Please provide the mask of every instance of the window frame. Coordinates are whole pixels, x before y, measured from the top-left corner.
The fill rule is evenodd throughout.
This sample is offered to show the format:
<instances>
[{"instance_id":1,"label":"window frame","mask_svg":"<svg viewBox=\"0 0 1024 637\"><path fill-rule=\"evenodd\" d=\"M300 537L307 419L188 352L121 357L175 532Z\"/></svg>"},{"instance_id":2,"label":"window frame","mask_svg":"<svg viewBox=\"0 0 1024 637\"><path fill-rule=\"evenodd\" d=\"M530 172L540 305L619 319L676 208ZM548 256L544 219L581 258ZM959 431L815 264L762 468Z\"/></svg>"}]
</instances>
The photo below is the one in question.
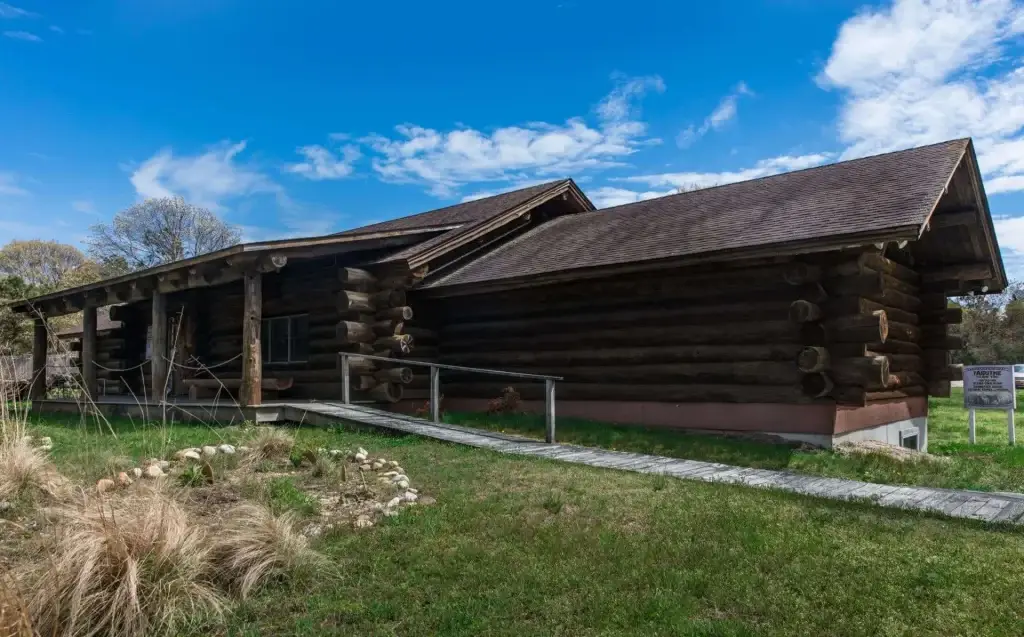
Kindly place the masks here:
<instances>
[{"instance_id":1,"label":"window frame","mask_svg":"<svg viewBox=\"0 0 1024 637\"><path fill-rule=\"evenodd\" d=\"M292 349L294 325L294 320L300 318L307 318L307 332L309 312L299 313L261 318L261 341L266 343L268 358L264 358L261 350L261 361L263 365L287 365L308 363L308 342L306 358L292 360ZM286 342L288 342L286 360L273 360L272 342L269 335L273 329L270 324L275 321L283 321L287 328Z\"/></svg>"}]
</instances>

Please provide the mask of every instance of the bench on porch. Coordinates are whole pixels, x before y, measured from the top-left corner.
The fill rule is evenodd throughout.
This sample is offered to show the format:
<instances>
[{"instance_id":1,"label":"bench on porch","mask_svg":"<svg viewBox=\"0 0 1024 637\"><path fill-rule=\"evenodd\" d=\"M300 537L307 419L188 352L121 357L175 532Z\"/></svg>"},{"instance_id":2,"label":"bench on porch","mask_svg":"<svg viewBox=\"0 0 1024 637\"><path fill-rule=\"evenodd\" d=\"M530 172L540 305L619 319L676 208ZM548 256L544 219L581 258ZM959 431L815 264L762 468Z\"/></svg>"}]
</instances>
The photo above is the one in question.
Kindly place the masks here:
<instances>
[{"instance_id":1,"label":"bench on porch","mask_svg":"<svg viewBox=\"0 0 1024 637\"><path fill-rule=\"evenodd\" d=\"M238 378L219 379L211 378L193 378L182 381L189 389L189 399L194 400L207 397L215 396L220 389L237 390L241 387L242 380ZM288 377L269 378L264 376L261 383L261 387L264 392L274 395L278 392L290 389L293 385L295 379Z\"/></svg>"}]
</instances>

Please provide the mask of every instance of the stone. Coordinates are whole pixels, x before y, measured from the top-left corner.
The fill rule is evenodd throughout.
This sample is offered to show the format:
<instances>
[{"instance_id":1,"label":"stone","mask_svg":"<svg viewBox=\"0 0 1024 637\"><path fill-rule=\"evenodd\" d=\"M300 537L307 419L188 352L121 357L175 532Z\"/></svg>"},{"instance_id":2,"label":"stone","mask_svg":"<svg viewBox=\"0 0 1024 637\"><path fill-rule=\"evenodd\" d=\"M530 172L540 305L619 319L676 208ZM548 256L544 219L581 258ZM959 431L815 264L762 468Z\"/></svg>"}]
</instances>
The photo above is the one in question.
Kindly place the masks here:
<instances>
[{"instance_id":1,"label":"stone","mask_svg":"<svg viewBox=\"0 0 1024 637\"><path fill-rule=\"evenodd\" d=\"M418 503L427 506L436 504L436 499L430 496L422 496L418 498Z\"/></svg>"},{"instance_id":2,"label":"stone","mask_svg":"<svg viewBox=\"0 0 1024 637\"><path fill-rule=\"evenodd\" d=\"M51 437L40 437L37 441L39 446L52 446L53 443Z\"/></svg>"},{"instance_id":3,"label":"stone","mask_svg":"<svg viewBox=\"0 0 1024 637\"><path fill-rule=\"evenodd\" d=\"M200 453L194 450L188 450L184 455L183 459L186 460L198 461L202 459L202 457Z\"/></svg>"},{"instance_id":4,"label":"stone","mask_svg":"<svg viewBox=\"0 0 1024 637\"><path fill-rule=\"evenodd\" d=\"M365 471L370 471L371 469L371 465L369 464L363 464L360 466L360 470Z\"/></svg>"},{"instance_id":5,"label":"stone","mask_svg":"<svg viewBox=\"0 0 1024 637\"><path fill-rule=\"evenodd\" d=\"M236 448L236 449L238 453L248 453L252 451L251 447L245 446L240 446Z\"/></svg>"},{"instance_id":6,"label":"stone","mask_svg":"<svg viewBox=\"0 0 1024 637\"><path fill-rule=\"evenodd\" d=\"M400 474L405 474L405 473L404 469L400 466L397 466L395 469L396 472Z\"/></svg>"},{"instance_id":7,"label":"stone","mask_svg":"<svg viewBox=\"0 0 1024 637\"><path fill-rule=\"evenodd\" d=\"M398 462L394 460L391 460L387 462L388 466L394 468L394 467L398 467L400 466L399 462Z\"/></svg>"},{"instance_id":8,"label":"stone","mask_svg":"<svg viewBox=\"0 0 1024 637\"><path fill-rule=\"evenodd\" d=\"M140 467L136 467L131 469L131 473L133 478L136 479L141 479L143 476L143 471Z\"/></svg>"},{"instance_id":9,"label":"stone","mask_svg":"<svg viewBox=\"0 0 1024 637\"><path fill-rule=\"evenodd\" d=\"M372 469L376 471L381 469L385 465L379 461L372 463Z\"/></svg>"},{"instance_id":10,"label":"stone","mask_svg":"<svg viewBox=\"0 0 1024 637\"><path fill-rule=\"evenodd\" d=\"M407 490L412 493L417 494L420 492L417 489L413 488L408 488Z\"/></svg>"},{"instance_id":11,"label":"stone","mask_svg":"<svg viewBox=\"0 0 1024 637\"><path fill-rule=\"evenodd\" d=\"M120 472L117 477L117 482L118 486L125 487L130 486L133 482L133 481L126 472Z\"/></svg>"},{"instance_id":12,"label":"stone","mask_svg":"<svg viewBox=\"0 0 1024 637\"><path fill-rule=\"evenodd\" d=\"M158 465L150 465L143 471L143 476L148 479L154 479L162 477L165 475Z\"/></svg>"},{"instance_id":13,"label":"stone","mask_svg":"<svg viewBox=\"0 0 1024 637\"><path fill-rule=\"evenodd\" d=\"M405 475L400 473L396 473L395 475L391 477L392 482L398 483L399 482L405 480L406 482L409 478Z\"/></svg>"},{"instance_id":14,"label":"stone","mask_svg":"<svg viewBox=\"0 0 1024 637\"><path fill-rule=\"evenodd\" d=\"M217 447L217 452L222 454L229 455L234 455L236 452L236 448L229 444L222 444Z\"/></svg>"},{"instance_id":15,"label":"stone","mask_svg":"<svg viewBox=\"0 0 1024 637\"><path fill-rule=\"evenodd\" d=\"M108 478L104 478L97 481L96 488L97 492L101 494L106 492L111 491L116 487L114 480Z\"/></svg>"},{"instance_id":16,"label":"stone","mask_svg":"<svg viewBox=\"0 0 1024 637\"><path fill-rule=\"evenodd\" d=\"M381 475L384 477L391 478L395 476L399 475L398 472L394 471L388 471Z\"/></svg>"},{"instance_id":17,"label":"stone","mask_svg":"<svg viewBox=\"0 0 1024 637\"><path fill-rule=\"evenodd\" d=\"M355 528L359 529L373 527L373 522L370 517L364 514L359 516L354 523Z\"/></svg>"},{"instance_id":18,"label":"stone","mask_svg":"<svg viewBox=\"0 0 1024 637\"><path fill-rule=\"evenodd\" d=\"M368 451L361 447L360 446L357 450L357 454L361 454L365 456L369 455Z\"/></svg>"},{"instance_id":19,"label":"stone","mask_svg":"<svg viewBox=\"0 0 1024 637\"><path fill-rule=\"evenodd\" d=\"M2 513L9 510L13 508L13 504L7 501L0 501L0 513Z\"/></svg>"},{"instance_id":20,"label":"stone","mask_svg":"<svg viewBox=\"0 0 1024 637\"><path fill-rule=\"evenodd\" d=\"M401 502L402 501L400 497L395 497L388 501L386 505L388 508L392 508L398 506Z\"/></svg>"},{"instance_id":21,"label":"stone","mask_svg":"<svg viewBox=\"0 0 1024 637\"><path fill-rule=\"evenodd\" d=\"M408 488L410 484L408 480L402 480L397 483L398 488L404 489Z\"/></svg>"},{"instance_id":22,"label":"stone","mask_svg":"<svg viewBox=\"0 0 1024 637\"><path fill-rule=\"evenodd\" d=\"M170 468L170 462L166 460L159 460L154 463L159 467L162 471L166 473Z\"/></svg>"},{"instance_id":23,"label":"stone","mask_svg":"<svg viewBox=\"0 0 1024 637\"><path fill-rule=\"evenodd\" d=\"M368 457L368 455L364 453L358 453L354 455L354 460L361 463L366 461Z\"/></svg>"},{"instance_id":24,"label":"stone","mask_svg":"<svg viewBox=\"0 0 1024 637\"><path fill-rule=\"evenodd\" d=\"M218 451L216 447L210 446L203 446L201 450L202 456L207 457L211 457L216 455Z\"/></svg>"},{"instance_id":25,"label":"stone","mask_svg":"<svg viewBox=\"0 0 1024 637\"><path fill-rule=\"evenodd\" d=\"M404 501L409 502L414 502L418 500L418 495L410 491L406 491L402 497Z\"/></svg>"},{"instance_id":26,"label":"stone","mask_svg":"<svg viewBox=\"0 0 1024 637\"><path fill-rule=\"evenodd\" d=\"M378 483L382 484L386 484L388 485L392 484L390 479L385 477L381 477L379 478L378 479Z\"/></svg>"},{"instance_id":27,"label":"stone","mask_svg":"<svg viewBox=\"0 0 1024 637\"><path fill-rule=\"evenodd\" d=\"M387 509L382 513L386 517L391 517L396 516L400 513L398 509Z\"/></svg>"},{"instance_id":28,"label":"stone","mask_svg":"<svg viewBox=\"0 0 1024 637\"><path fill-rule=\"evenodd\" d=\"M328 455L332 458L338 458L338 457L343 455L342 451L337 449L333 449L328 452Z\"/></svg>"}]
</instances>

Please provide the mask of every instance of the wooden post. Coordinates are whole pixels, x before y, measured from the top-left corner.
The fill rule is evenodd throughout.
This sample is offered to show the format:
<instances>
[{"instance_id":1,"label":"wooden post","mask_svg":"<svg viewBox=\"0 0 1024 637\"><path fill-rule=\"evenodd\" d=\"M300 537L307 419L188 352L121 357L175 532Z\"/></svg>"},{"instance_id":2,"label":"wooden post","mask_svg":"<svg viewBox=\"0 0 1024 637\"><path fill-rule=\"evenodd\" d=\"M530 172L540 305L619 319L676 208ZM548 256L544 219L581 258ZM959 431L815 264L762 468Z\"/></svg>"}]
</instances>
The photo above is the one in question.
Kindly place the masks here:
<instances>
[{"instance_id":1,"label":"wooden post","mask_svg":"<svg viewBox=\"0 0 1024 637\"><path fill-rule=\"evenodd\" d=\"M349 360L347 353L341 353L340 357L342 384L342 395L343 403L347 405L351 403L351 380Z\"/></svg>"},{"instance_id":2,"label":"wooden post","mask_svg":"<svg viewBox=\"0 0 1024 637\"><path fill-rule=\"evenodd\" d=\"M34 324L33 340L32 375L29 396L31 400L45 399L47 390L47 384L46 371L48 355L47 351L48 339L47 326L44 318L40 317L35 319Z\"/></svg>"},{"instance_id":3,"label":"wooden post","mask_svg":"<svg viewBox=\"0 0 1024 637\"><path fill-rule=\"evenodd\" d=\"M242 363L242 379L239 400L243 406L260 405L262 401L262 362L261 339L262 303L262 287L261 274L257 272L245 272L244 279L243 340Z\"/></svg>"},{"instance_id":4,"label":"wooden post","mask_svg":"<svg viewBox=\"0 0 1024 637\"><path fill-rule=\"evenodd\" d=\"M167 356L167 325L166 296L158 291L154 291L152 298L151 353L152 385L151 389L152 399L162 402L165 398L168 369Z\"/></svg>"},{"instance_id":5,"label":"wooden post","mask_svg":"<svg viewBox=\"0 0 1024 637\"><path fill-rule=\"evenodd\" d=\"M555 381L550 379L545 379L545 423L546 427L545 438L547 443L553 444L555 441Z\"/></svg>"},{"instance_id":6,"label":"wooden post","mask_svg":"<svg viewBox=\"0 0 1024 637\"><path fill-rule=\"evenodd\" d=\"M440 391L439 368L435 366L429 367L430 389L430 403L431 417L432 421L436 423L440 422Z\"/></svg>"},{"instance_id":7,"label":"wooden post","mask_svg":"<svg viewBox=\"0 0 1024 637\"><path fill-rule=\"evenodd\" d=\"M969 443L973 445L976 441L976 420L975 409L971 408L969 410Z\"/></svg>"},{"instance_id":8,"label":"wooden post","mask_svg":"<svg viewBox=\"0 0 1024 637\"><path fill-rule=\"evenodd\" d=\"M83 308L83 319L82 346L80 358L84 390L88 399L94 400L98 397L97 386L97 369L95 365L97 342L97 309L95 304L89 303Z\"/></svg>"}]
</instances>

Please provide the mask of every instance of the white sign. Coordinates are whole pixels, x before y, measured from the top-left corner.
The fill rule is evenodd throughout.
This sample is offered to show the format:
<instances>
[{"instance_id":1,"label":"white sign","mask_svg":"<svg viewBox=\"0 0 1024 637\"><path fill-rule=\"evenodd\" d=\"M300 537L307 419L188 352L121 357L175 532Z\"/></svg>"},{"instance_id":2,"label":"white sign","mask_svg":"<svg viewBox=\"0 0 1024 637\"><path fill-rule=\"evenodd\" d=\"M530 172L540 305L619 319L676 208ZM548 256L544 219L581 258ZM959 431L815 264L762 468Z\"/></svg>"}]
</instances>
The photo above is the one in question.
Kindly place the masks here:
<instances>
[{"instance_id":1,"label":"white sign","mask_svg":"<svg viewBox=\"0 0 1024 637\"><path fill-rule=\"evenodd\" d=\"M1013 410L1016 406L1016 393L1012 366L965 366L963 375L964 389L964 407L970 409L988 409Z\"/></svg>"}]
</instances>

